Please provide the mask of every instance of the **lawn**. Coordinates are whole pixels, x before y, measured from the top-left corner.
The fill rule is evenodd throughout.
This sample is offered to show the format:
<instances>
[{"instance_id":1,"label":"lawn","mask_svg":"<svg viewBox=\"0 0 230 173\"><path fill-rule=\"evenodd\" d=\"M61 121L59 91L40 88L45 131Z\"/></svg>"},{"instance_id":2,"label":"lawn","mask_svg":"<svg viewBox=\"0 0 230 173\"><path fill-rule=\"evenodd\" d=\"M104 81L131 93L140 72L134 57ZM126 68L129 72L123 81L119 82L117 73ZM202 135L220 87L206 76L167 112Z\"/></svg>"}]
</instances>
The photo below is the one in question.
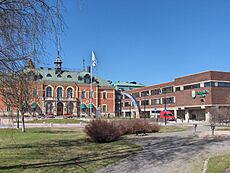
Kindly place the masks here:
<instances>
[{"instance_id":1,"label":"lawn","mask_svg":"<svg viewBox=\"0 0 230 173\"><path fill-rule=\"evenodd\" d=\"M160 129L160 133L173 132L178 132L187 130L192 127L186 126L166 126L162 125Z\"/></svg>"},{"instance_id":2,"label":"lawn","mask_svg":"<svg viewBox=\"0 0 230 173\"><path fill-rule=\"evenodd\" d=\"M42 122L49 123L58 123L62 124L69 123L78 123L83 122L83 121L76 119L36 119L34 120L26 121L26 123L44 123Z\"/></svg>"},{"instance_id":3,"label":"lawn","mask_svg":"<svg viewBox=\"0 0 230 173\"><path fill-rule=\"evenodd\" d=\"M224 155L213 157L209 159L207 173L221 173L228 168L230 168L230 154L226 155Z\"/></svg>"},{"instance_id":4,"label":"lawn","mask_svg":"<svg viewBox=\"0 0 230 173\"><path fill-rule=\"evenodd\" d=\"M83 173L85 172L90 173L129 155L134 152L140 149L140 147L123 140L110 143L98 144L89 142L82 130L78 129L44 128L34 128L30 129L27 129L26 133L22 133L21 130L13 129L0 129L0 172L22 172L26 173L39 172L72 172Z\"/></svg>"}]
</instances>

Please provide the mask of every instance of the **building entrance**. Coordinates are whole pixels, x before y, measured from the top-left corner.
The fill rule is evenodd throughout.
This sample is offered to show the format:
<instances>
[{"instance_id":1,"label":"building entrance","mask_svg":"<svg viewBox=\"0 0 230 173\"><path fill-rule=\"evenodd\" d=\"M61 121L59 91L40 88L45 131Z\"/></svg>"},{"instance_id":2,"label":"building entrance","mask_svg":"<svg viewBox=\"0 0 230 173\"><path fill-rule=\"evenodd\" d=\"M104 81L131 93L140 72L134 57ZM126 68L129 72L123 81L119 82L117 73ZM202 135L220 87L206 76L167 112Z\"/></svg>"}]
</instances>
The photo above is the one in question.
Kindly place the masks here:
<instances>
[{"instance_id":1,"label":"building entrance","mask_svg":"<svg viewBox=\"0 0 230 173\"><path fill-rule=\"evenodd\" d=\"M62 102L58 102L57 105L57 116L62 115L63 115L63 103Z\"/></svg>"}]
</instances>

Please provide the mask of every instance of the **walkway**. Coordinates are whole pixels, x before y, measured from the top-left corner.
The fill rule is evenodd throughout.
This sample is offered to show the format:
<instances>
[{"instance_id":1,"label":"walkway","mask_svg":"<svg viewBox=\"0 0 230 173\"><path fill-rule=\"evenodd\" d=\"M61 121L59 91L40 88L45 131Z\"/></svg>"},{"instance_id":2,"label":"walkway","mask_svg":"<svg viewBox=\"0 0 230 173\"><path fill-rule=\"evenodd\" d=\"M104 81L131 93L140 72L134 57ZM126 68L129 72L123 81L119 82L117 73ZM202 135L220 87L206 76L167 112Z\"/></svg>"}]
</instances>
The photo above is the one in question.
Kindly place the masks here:
<instances>
[{"instance_id":1,"label":"walkway","mask_svg":"<svg viewBox=\"0 0 230 173\"><path fill-rule=\"evenodd\" d=\"M194 132L192 128L191 130L183 132L163 133L153 134L145 137L139 136L138 137L134 136L131 140L143 147L143 150L120 161L113 165L108 166L101 170L97 171L97 173L192 173L196 167L201 170L204 161L209 155L219 153L223 153L230 152L230 138L202 138L194 137ZM204 126L198 126L197 130L197 134L205 132L210 131L210 127Z\"/></svg>"}]
</instances>

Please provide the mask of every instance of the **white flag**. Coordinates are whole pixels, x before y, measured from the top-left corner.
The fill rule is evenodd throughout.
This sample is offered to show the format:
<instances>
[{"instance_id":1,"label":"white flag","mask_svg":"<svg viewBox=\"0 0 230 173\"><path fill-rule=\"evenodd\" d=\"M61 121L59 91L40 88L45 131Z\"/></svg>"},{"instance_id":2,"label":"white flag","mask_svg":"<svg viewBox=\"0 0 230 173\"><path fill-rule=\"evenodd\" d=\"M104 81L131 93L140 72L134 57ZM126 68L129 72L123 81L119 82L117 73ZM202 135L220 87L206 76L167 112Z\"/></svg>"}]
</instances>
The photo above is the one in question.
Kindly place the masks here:
<instances>
[{"instance_id":1,"label":"white flag","mask_svg":"<svg viewBox=\"0 0 230 173\"><path fill-rule=\"evenodd\" d=\"M96 65L96 58L94 52L92 50L92 66L95 67Z\"/></svg>"}]
</instances>

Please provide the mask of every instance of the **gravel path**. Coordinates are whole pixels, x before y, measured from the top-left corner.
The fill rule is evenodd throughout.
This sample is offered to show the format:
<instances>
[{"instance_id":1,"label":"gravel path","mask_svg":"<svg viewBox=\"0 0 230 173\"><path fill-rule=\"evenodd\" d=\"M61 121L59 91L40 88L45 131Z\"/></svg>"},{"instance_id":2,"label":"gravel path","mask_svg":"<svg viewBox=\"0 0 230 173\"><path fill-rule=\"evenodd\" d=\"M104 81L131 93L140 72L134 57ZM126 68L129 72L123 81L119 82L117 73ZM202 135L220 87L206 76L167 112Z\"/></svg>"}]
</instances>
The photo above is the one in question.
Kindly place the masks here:
<instances>
[{"instance_id":1,"label":"gravel path","mask_svg":"<svg viewBox=\"0 0 230 173\"><path fill-rule=\"evenodd\" d=\"M97 173L193 173L198 165L201 170L204 160L206 159L211 155L219 153L223 153L230 152L230 138L226 138L221 137L217 138L206 138L194 137L194 133L192 129L187 131L181 132L154 134L145 137L141 136L133 136L132 140L137 144L142 146L143 150L126 158L121 160L113 165L108 166L101 170L97 171ZM197 127L197 134L205 132L210 131L210 127L202 126Z\"/></svg>"}]
</instances>

